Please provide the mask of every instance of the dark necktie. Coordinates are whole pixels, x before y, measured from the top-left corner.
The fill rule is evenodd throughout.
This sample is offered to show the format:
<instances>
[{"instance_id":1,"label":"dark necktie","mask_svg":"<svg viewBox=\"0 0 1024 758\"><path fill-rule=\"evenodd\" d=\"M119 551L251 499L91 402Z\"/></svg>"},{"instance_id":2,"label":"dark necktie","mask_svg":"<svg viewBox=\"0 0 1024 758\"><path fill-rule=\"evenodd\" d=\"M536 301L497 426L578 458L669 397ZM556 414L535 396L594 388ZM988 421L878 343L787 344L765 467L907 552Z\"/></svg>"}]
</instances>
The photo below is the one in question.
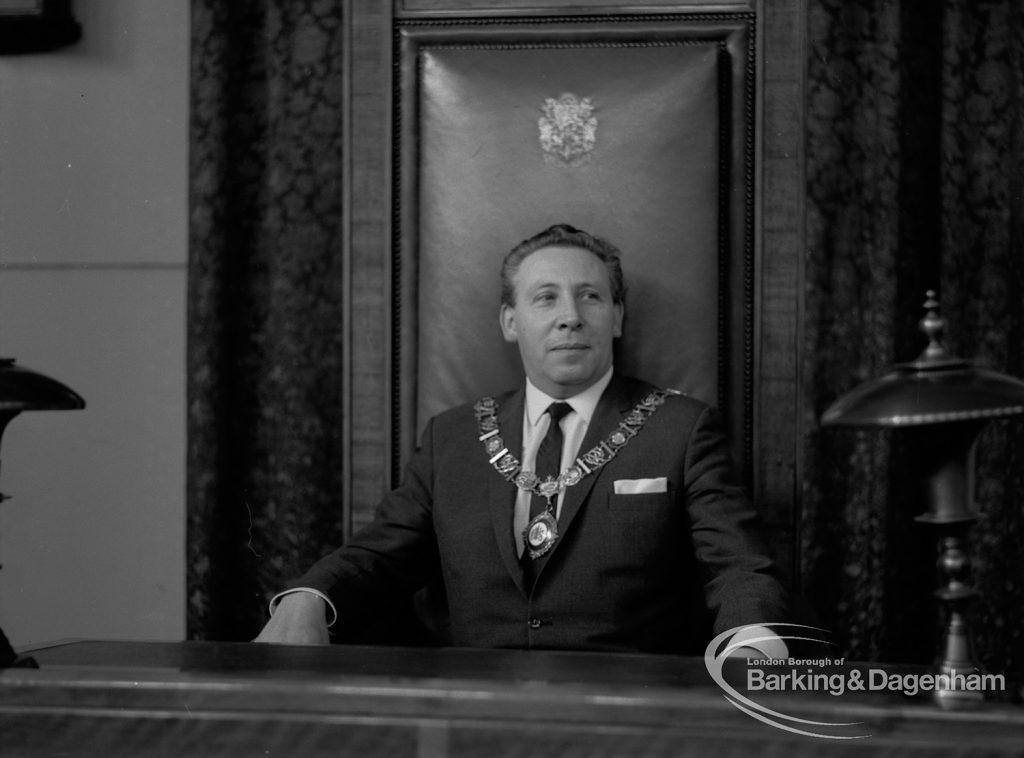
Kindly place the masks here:
<instances>
[{"instance_id":1,"label":"dark necktie","mask_svg":"<svg viewBox=\"0 0 1024 758\"><path fill-rule=\"evenodd\" d=\"M563 418L574 409L566 402L555 402L550 405L546 411L550 417L550 424L546 434L539 446L534 469L541 482L549 477L557 478L561 471L561 456L564 438L560 423ZM534 493L531 497L529 518L533 519L547 508L547 499ZM557 502L557 494L552 500L554 506Z\"/></svg>"},{"instance_id":2,"label":"dark necktie","mask_svg":"<svg viewBox=\"0 0 1024 758\"><path fill-rule=\"evenodd\" d=\"M573 410L569 403L557 402L551 404L546 411L550 416L550 424L538 450L534 468L536 474L542 482L550 476L556 478L560 473L561 455L564 437L560 424L561 419ZM532 587L542 564L546 562L547 555L534 559L529 558L529 548L523 547L522 562L526 587ZM531 521L547 509L548 499L534 492L530 498L529 520ZM552 497L552 506L553 512L557 507L557 494Z\"/></svg>"}]
</instances>

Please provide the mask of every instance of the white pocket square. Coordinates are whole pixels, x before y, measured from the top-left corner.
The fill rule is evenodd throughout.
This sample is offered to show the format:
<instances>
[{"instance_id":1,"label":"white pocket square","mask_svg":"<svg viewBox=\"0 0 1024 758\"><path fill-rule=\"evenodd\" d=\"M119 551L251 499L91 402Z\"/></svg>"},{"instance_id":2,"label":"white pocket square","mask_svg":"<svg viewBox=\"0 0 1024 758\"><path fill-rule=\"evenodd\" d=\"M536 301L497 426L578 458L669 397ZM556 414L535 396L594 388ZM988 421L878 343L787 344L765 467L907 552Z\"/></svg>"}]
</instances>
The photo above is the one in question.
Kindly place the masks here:
<instances>
[{"instance_id":1,"label":"white pocket square","mask_svg":"<svg viewBox=\"0 0 1024 758\"><path fill-rule=\"evenodd\" d=\"M628 495L663 493L667 492L667 479L664 477L652 478L628 480L618 480L614 481L614 493Z\"/></svg>"}]
</instances>

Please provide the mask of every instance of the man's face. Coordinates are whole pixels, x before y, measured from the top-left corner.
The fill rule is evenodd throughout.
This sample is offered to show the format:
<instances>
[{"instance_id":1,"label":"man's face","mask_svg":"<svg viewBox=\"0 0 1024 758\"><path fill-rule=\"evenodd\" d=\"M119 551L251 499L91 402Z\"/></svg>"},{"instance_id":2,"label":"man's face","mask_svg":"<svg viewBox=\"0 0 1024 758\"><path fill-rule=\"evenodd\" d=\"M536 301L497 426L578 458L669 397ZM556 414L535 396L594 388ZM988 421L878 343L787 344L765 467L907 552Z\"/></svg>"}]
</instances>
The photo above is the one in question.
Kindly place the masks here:
<instances>
[{"instance_id":1,"label":"man's face","mask_svg":"<svg viewBox=\"0 0 1024 758\"><path fill-rule=\"evenodd\" d=\"M501 327L506 340L517 344L526 375L541 390L554 398L566 398L583 391L603 376L612 363L614 338L621 336L623 313L622 303L613 303L609 273L601 259L589 251L568 246L552 246L538 249L523 260L513 278L515 307L502 304L500 315Z\"/></svg>"}]
</instances>

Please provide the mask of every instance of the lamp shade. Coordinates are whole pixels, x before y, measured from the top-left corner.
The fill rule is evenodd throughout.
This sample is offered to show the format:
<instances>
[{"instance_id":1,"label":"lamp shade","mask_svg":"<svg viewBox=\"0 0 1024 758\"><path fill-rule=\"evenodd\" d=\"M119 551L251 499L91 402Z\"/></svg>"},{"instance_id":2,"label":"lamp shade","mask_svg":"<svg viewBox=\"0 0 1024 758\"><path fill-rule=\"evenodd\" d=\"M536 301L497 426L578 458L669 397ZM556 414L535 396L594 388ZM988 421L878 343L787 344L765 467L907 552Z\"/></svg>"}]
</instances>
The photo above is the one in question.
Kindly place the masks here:
<instances>
[{"instance_id":1,"label":"lamp shade","mask_svg":"<svg viewBox=\"0 0 1024 758\"><path fill-rule=\"evenodd\" d=\"M1024 381L949 355L940 339L946 322L938 316L934 292L929 291L925 307L929 310L919 323L921 329L929 338L928 346L915 362L893 365L891 372L877 379L866 382L839 398L826 410L821 419L824 426L902 427L997 418L1024 414Z\"/></svg>"},{"instance_id":2,"label":"lamp shade","mask_svg":"<svg viewBox=\"0 0 1024 758\"><path fill-rule=\"evenodd\" d=\"M0 357L0 413L12 414L25 410L66 410L81 409L85 407L85 402L81 396L60 382L27 368L17 366L14 359Z\"/></svg>"}]
</instances>

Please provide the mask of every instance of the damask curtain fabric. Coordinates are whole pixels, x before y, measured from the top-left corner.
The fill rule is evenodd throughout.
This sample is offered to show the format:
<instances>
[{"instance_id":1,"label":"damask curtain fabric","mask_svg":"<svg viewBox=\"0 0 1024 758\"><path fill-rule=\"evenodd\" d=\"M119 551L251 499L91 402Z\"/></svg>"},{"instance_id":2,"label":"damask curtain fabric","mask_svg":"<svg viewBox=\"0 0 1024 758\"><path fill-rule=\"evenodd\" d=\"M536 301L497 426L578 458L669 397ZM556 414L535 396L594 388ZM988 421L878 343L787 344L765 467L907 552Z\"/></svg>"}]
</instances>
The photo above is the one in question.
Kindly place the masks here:
<instances>
[{"instance_id":1,"label":"damask curtain fabric","mask_svg":"<svg viewBox=\"0 0 1024 758\"><path fill-rule=\"evenodd\" d=\"M342 3L287 0L192 0L191 216L188 330L188 528L187 551L188 632L189 638L251 639L266 619L266 594L342 540L344 522L341 503L342 343Z\"/></svg>"},{"instance_id":2,"label":"damask curtain fabric","mask_svg":"<svg viewBox=\"0 0 1024 758\"><path fill-rule=\"evenodd\" d=\"M804 588L810 600L849 658L929 662L935 652L935 533L912 519L927 508L918 489L920 452L904 432L821 430L817 419L830 402L859 383L883 374L891 363L915 359L925 345L916 325L927 288L939 292L950 351L1018 377L1024 377L1024 6L1017 0L856 0L809 1L807 133L808 194L805 395L805 487L801 522ZM1018 420L993 422L976 450L979 521L972 534L973 579L983 596L974 609L976 637L983 660L994 670L1024 677L1024 561L1019 557L1024 531L1024 424Z\"/></svg>"}]
</instances>

